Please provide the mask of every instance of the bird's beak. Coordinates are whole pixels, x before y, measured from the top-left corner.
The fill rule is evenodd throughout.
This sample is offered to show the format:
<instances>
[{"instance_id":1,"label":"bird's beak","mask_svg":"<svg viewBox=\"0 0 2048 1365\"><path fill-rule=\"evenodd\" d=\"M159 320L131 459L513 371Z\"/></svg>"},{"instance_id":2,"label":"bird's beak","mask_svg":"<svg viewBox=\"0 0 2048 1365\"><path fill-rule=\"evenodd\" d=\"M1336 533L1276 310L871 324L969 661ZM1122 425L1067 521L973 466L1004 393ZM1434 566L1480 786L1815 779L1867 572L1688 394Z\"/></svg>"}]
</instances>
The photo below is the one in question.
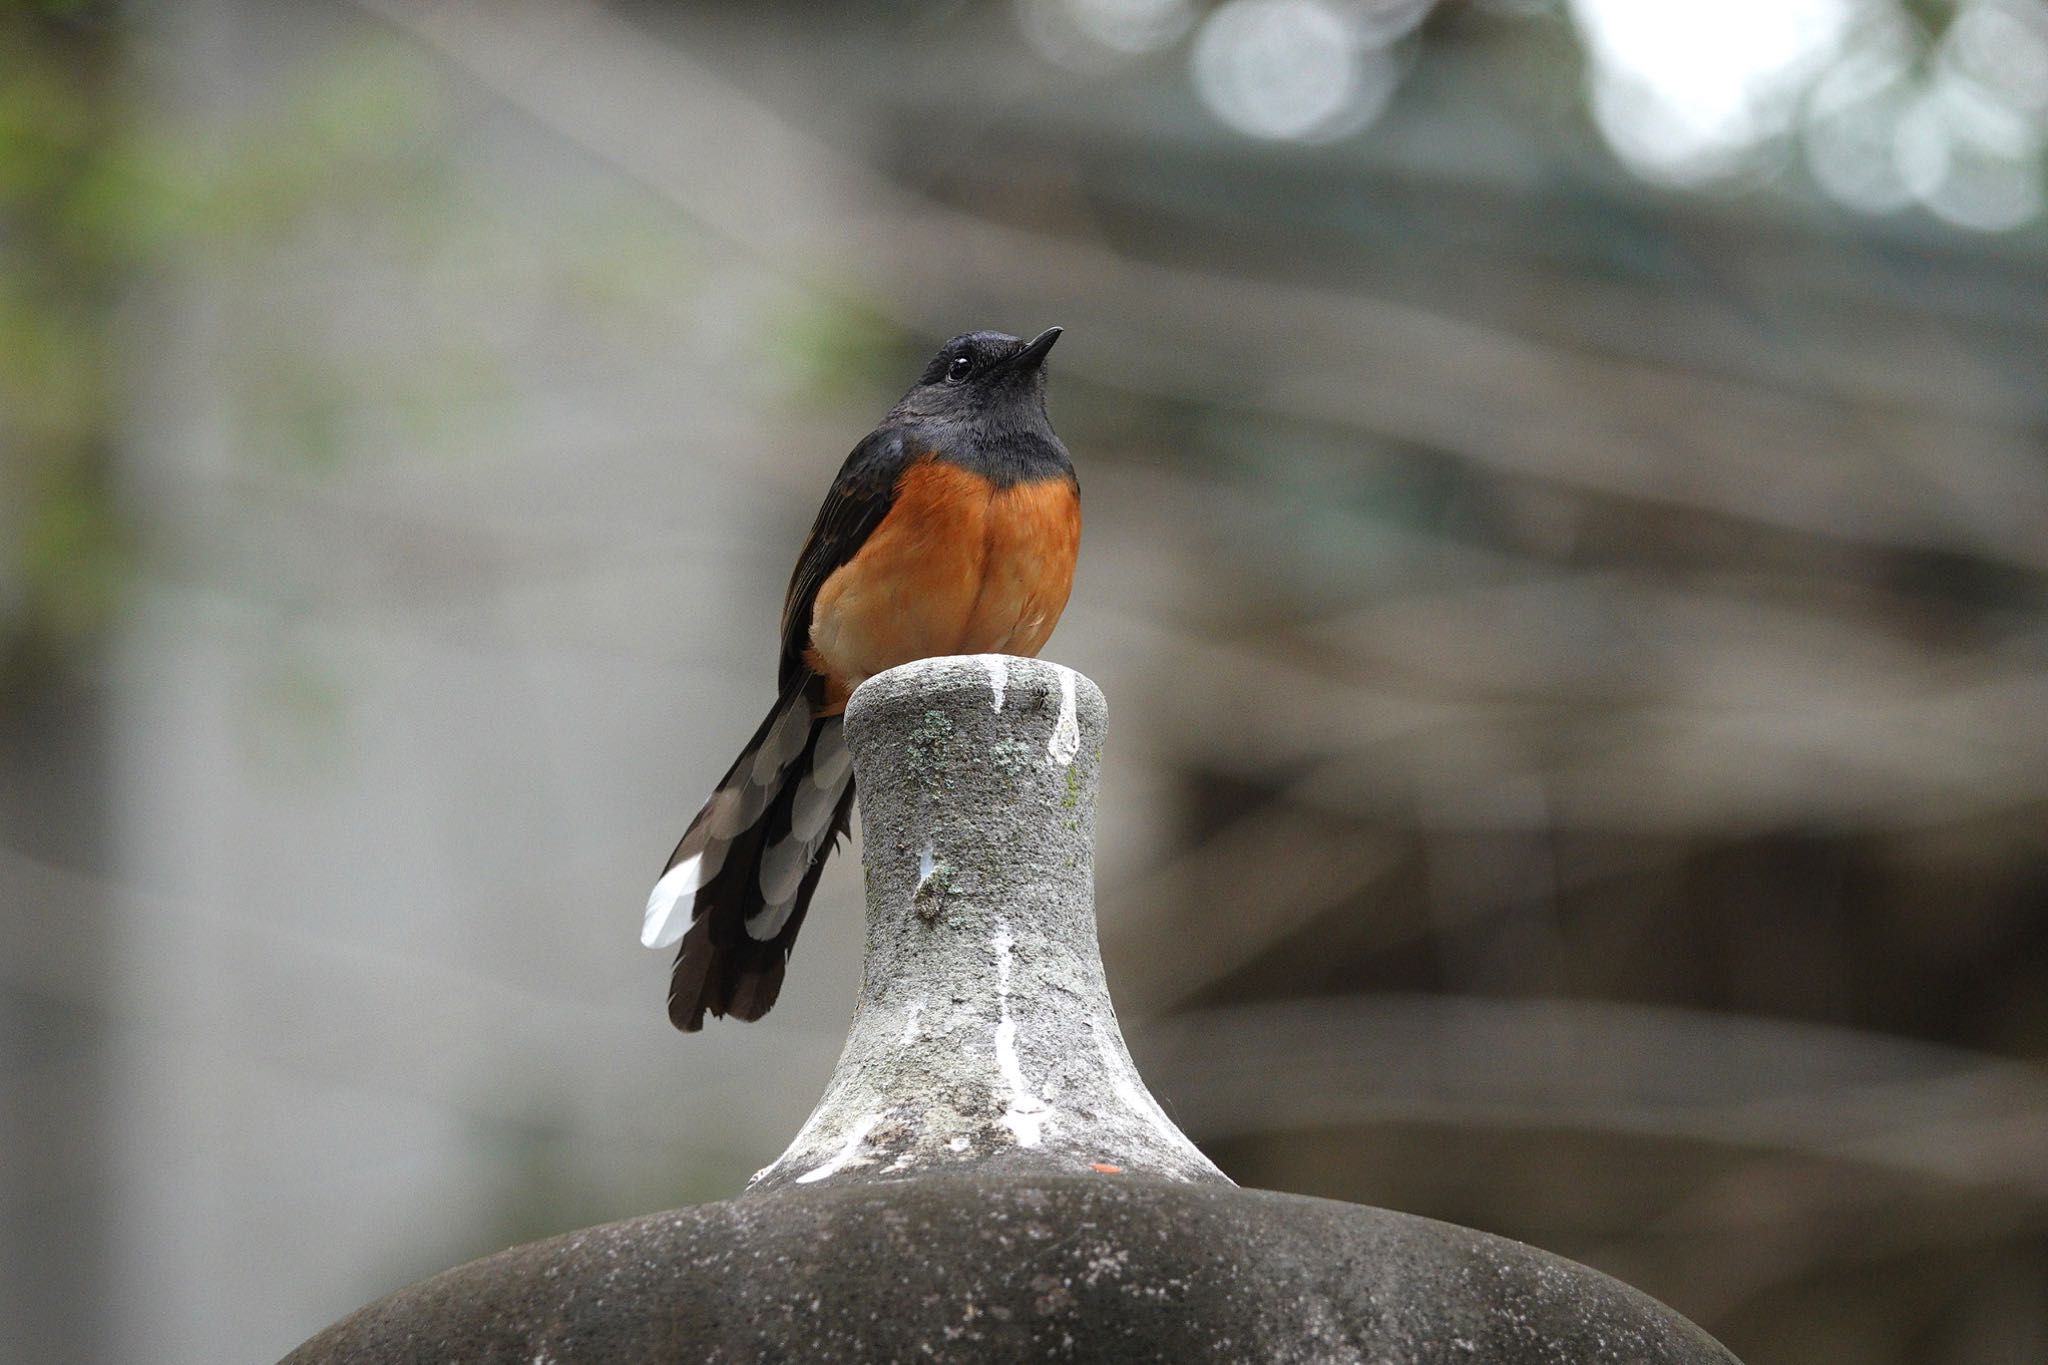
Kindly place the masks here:
<instances>
[{"instance_id":1,"label":"bird's beak","mask_svg":"<svg viewBox=\"0 0 2048 1365\"><path fill-rule=\"evenodd\" d=\"M1013 363L1020 372L1029 372L1042 364L1047 354L1063 332L1063 328L1055 326L1045 330L1032 341L1014 358Z\"/></svg>"}]
</instances>

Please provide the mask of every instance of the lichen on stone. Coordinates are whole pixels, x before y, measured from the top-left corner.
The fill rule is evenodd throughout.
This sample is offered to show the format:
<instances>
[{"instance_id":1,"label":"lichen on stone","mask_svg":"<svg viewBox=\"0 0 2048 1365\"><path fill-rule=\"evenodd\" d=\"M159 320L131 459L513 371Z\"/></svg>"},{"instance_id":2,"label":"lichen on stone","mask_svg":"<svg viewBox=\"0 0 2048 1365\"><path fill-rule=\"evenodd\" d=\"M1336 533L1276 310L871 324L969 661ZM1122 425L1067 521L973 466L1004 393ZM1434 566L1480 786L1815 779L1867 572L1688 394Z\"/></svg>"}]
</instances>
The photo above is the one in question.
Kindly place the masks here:
<instances>
[{"instance_id":1,"label":"lichen on stone","mask_svg":"<svg viewBox=\"0 0 2048 1365\"><path fill-rule=\"evenodd\" d=\"M986 750L991 765L996 771L1006 776L1013 776L1031 769L1036 764L1036 750L1033 745L1014 738L1002 738L991 743Z\"/></svg>"},{"instance_id":2,"label":"lichen on stone","mask_svg":"<svg viewBox=\"0 0 2048 1365\"><path fill-rule=\"evenodd\" d=\"M943 912L945 899L953 884L954 870L944 859L934 859L928 869L922 871L912 899L913 907L920 919L927 924L935 922Z\"/></svg>"},{"instance_id":3,"label":"lichen on stone","mask_svg":"<svg viewBox=\"0 0 2048 1365\"><path fill-rule=\"evenodd\" d=\"M941 794L952 786L947 751L954 732L954 721L945 711L933 708L926 710L910 732L908 745L911 758L912 776L918 787L928 795Z\"/></svg>"}]
</instances>

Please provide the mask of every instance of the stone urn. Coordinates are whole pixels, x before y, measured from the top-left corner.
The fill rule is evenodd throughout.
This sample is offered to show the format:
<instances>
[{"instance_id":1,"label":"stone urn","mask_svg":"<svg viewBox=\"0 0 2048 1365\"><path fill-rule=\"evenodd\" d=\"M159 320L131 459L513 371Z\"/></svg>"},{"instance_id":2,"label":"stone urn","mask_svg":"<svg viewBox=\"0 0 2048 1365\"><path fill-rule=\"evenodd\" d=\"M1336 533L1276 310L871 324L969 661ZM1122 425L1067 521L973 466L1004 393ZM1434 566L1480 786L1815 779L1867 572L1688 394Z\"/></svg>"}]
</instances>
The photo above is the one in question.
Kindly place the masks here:
<instances>
[{"instance_id":1,"label":"stone urn","mask_svg":"<svg viewBox=\"0 0 2048 1365\"><path fill-rule=\"evenodd\" d=\"M1093 909L1092 840L1107 707L1094 684L1058 664L997 656L927 659L875 677L854 693L846 715L864 830L868 938L861 991L841 1060L818 1105L784 1153L730 1200L658 1213L514 1248L407 1287L326 1329L286 1358L290 1363L452 1361L558 1365L819 1361L1372 1362L1376 1365L1727 1365L1735 1357L1672 1310L1595 1271L1504 1238L1385 1210L1236 1186L1172 1123L1135 1072L1113 1013L1099 955Z\"/></svg>"}]
</instances>

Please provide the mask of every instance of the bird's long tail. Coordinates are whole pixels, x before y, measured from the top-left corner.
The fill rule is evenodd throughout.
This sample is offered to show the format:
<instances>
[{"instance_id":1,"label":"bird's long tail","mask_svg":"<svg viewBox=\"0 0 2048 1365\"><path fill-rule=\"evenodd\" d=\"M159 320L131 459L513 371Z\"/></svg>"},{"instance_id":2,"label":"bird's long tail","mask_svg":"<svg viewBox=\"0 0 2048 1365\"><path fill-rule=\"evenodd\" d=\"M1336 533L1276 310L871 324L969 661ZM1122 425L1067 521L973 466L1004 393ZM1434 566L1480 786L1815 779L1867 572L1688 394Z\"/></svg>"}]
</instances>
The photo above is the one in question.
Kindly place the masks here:
<instances>
[{"instance_id":1,"label":"bird's long tail","mask_svg":"<svg viewBox=\"0 0 2048 1365\"><path fill-rule=\"evenodd\" d=\"M821 688L807 671L783 694L682 838L648 900L641 941L657 949L681 940L669 994L669 1018L683 1031L700 1030L706 1013L752 1021L763 1016L777 999L787 958L822 870L839 836L849 830L854 778L839 715L818 716Z\"/></svg>"}]
</instances>

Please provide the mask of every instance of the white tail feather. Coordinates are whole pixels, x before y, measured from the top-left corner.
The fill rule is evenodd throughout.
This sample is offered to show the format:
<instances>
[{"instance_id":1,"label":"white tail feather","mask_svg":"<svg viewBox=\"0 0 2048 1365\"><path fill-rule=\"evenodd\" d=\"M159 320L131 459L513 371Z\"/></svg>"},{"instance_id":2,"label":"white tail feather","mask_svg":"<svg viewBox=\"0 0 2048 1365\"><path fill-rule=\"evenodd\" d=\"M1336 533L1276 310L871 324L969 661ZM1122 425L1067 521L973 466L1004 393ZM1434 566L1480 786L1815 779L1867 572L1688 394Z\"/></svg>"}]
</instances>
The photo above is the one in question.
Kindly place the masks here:
<instances>
[{"instance_id":1,"label":"white tail feather","mask_svg":"<svg viewBox=\"0 0 2048 1365\"><path fill-rule=\"evenodd\" d=\"M700 824L685 841L676 863L657 882L646 905L640 941L649 948L666 948L678 942L689 929L696 894L717 876L738 836L762 818L809 739L814 713L808 701L799 695L774 721L750 761L713 795ZM763 851L759 872L764 905L744 926L757 941L770 941L780 933L793 910L804 877L831 832L833 816L851 778L851 756L844 743L842 728L836 717L823 726L811 754L810 770L792 795L790 832Z\"/></svg>"},{"instance_id":2,"label":"white tail feather","mask_svg":"<svg viewBox=\"0 0 2048 1365\"><path fill-rule=\"evenodd\" d=\"M645 947L658 949L668 947L679 941L688 930L695 893L712 874L704 872L702 855L694 855L679 862L659 879L648 898L640 939ZM722 862L723 845L719 851Z\"/></svg>"}]
</instances>

